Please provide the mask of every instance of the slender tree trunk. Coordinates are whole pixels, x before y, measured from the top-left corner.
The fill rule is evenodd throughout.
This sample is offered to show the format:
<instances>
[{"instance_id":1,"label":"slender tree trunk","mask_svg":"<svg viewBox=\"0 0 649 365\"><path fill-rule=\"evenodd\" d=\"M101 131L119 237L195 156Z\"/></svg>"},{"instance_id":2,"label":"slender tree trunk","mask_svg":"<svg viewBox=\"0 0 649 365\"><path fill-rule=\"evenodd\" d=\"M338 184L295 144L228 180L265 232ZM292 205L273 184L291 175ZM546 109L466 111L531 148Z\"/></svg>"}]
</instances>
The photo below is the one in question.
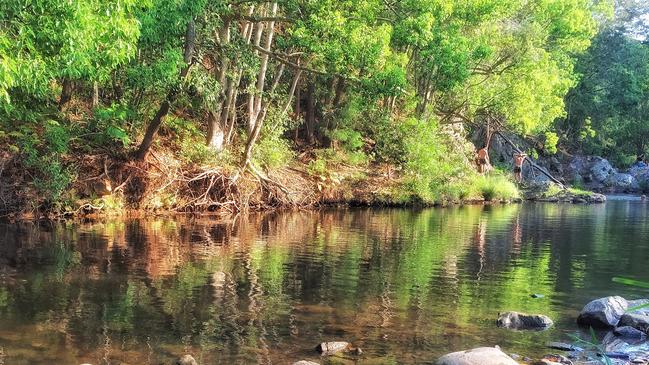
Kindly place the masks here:
<instances>
[{"instance_id":1,"label":"slender tree trunk","mask_svg":"<svg viewBox=\"0 0 649 365\"><path fill-rule=\"evenodd\" d=\"M307 88L307 99L306 124L307 140L310 144L314 142L315 131L315 85L313 81L310 81Z\"/></svg>"},{"instance_id":2,"label":"slender tree trunk","mask_svg":"<svg viewBox=\"0 0 649 365\"><path fill-rule=\"evenodd\" d=\"M93 86L92 103L92 107L95 108L99 105L99 87L97 81L93 82Z\"/></svg>"},{"instance_id":3,"label":"slender tree trunk","mask_svg":"<svg viewBox=\"0 0 649 365\"><path fill-rule=\"evenodd\" d=\"M250 161L252 157L252 149L258 138L264 121L260 116L262 111L262 100L263 96L269 57L268 53L264 53L261 60L260 69L257 80L255 93L249 97L249 127L252 127L246 145L243 161L243 167L250 165ZM274 21L270 21L268 27L264 44L264 49L269 52L271 48L274 35ZM278 5L275 1L272 6L271 17L277 15ZM259 43L257 39L254 42Z\"/></svg>"},{"instance_id":4,"label":"slender tree trunk","mask_svg":"<svg viewBox=\"0 0 649 365\"><path fill-rule=\"evenodd\" d=\"M68 78L64 78L62 82L62 90L59 101L59 110L62 110L67 103L71 100L74 86L73 82Z\"/></svg>"},{"instance_id":5,"label":"slender tree trunk","mask_svg":"<svg viewBox=\"0 0 649 365\"><path fill-rule=\"evenodd\" d=\"M336 86L335 95L333 102L333 109L337 109L340 105L345 95L346 86L345 81L343 78L339 78L338 82Z\"/></svg>"},{"instance_id":6,"label":"slender tree trunk","mask_svg":"<svg viewBox=\"0 0 649 365\"><path fill-rule=\"evenodd\" d=\"M138 149L136 156L137 159L143 161L147 156L154 139L164 119L168 113L171 105L177 97L178 90L172 89L167 95L165 99L160 106L155 116L148 126L144 137ZM181 70L179 75L181 82L185 79L189 71L194 50L195 42L195 27L194 20L190 20L187 25L185 38L184 55L185 66Z\"/></svg>"},{"instance_id":7,"label":"slender tree trunk","mask_svg":"<svg viewBox=\"0 0 649 365\"><path fill-rule=\"evenodd\" d=\"M302 88L298 87L295 91L296 95L295 100L295 108L294 113L296 122L297 121L299 121L301 116L301 89ZM299 135L300 125L296 123L295 133L294 138L294 142L297 143L299 138Z\"/></svg>"}]
</instances>

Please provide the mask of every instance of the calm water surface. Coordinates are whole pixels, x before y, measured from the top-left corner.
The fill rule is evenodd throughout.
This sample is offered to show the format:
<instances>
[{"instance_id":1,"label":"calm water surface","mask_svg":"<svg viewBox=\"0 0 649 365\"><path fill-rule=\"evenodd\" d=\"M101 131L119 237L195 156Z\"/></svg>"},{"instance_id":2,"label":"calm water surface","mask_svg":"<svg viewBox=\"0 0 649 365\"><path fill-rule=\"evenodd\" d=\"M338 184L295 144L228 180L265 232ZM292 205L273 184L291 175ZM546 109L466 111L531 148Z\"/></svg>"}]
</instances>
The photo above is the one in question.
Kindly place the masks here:
<instances>
[{"instance_id":1,"label":"calm water surface","mask_svg":"<svg viewBox=\"0 0 649 365\"><path fill-rule=\"evenodd\" d=\"M289 364L302 358L327 363L311 350L317 343L327 340L347 340L365 350L361 358L336 359L334 363L367 364L429 363L442 353L484 345L500 345L505 351L528 355L547 353L542 344L549 340L566 340L578 330L573 321L581 307L592 298L613 294L634 298L645 296L641 290L610 282L613 275L649 280L649 206L639 201L616 201L597 206L536 204L420 210L341 209L310 212L258 215L226 221L209 218L154 218L68 224L0 224L0 364L168 364L181 353L190 352L203 364ZM510 310L548 314L557 325L546 332L512 332L494 327L498 312ZM531 299L530 293L545 294L543 299Z\"/></svg>"}]
</instances>

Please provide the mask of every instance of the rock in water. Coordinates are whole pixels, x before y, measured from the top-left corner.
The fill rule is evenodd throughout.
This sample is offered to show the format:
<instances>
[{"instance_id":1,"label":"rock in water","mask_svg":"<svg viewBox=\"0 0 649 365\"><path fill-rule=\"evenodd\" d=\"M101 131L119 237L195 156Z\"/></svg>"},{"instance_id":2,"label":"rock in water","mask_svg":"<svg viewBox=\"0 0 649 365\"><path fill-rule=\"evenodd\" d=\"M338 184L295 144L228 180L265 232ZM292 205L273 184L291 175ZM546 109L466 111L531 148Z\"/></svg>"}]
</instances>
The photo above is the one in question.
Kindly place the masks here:
<instances>
[{"instance_id":1,"label":"rock in water","mask_svg":"<svg viewBox=\"0 0 649 365\"><path fill-rule=\"evenodd\" d=\"M600 328L608 328L616 326L628 307L628 303L624 298L617 296L612 296L594 300L587 304L582 310L577 320L578 324L584 326L590 326Z\"/></svg>"},{"instance_id":2,"label":"rock in water","mask_svg":"<svg viewBox=\"0 0 649 365\"><path fill-rule=\"evenodd\" d=\"M178 359L175 363L175 365L198 365L197 361L191 355L187 354Z\"/></svg>"},{"instance_id":3,"label":"rock in water","mask_svg":"<svg viewBox=\"0 0 649 365\"><path fill-rule=\"evenodd\" d=\"M469 350L456 352L448 354L438 359L435 363L437 365L518 365L517 362L497 348L491 347L483 347Z\"/></svg>"},{"instance_id":4,"label":"rock in water","mask_svg":"<svg viewBox=\"0 0 649 365\"><path fill-rule=\"evenodd\" d=\"M642 331L630 326L623 326L615 329L614 332L615 335L624 338L622 339L644 340L646 336L645 332ZM624 315L620 321L621 324L624 317Z\"/></svg>"},{"instance_id":5,"label":"rock in water","mask_svg":"<svg viewBox=\"0 0 649 365\"><path fill-rule=\"evenodd\" d=\"M332 342L324 342L320 344L316 347L316 351L320 353L325 356L332 355L339 352L347 350L350 348L350 344L348 342L340 341L336 341Z\"/></svg>"},{"instance_id":6,"label":"rock in water","mask_svg":"<svg viewBox=\"0 0 649 365\"><path fill-rule=\"evenodd\" d=\"M645 333L649 333L649 315L637 313L626 313L622 315L618 324L621 327L628 326L636 329Z\"/></svg>"},{"instance_id":7,"label":"rock in water","mask_svg":"<svg viewBox=\"0 0 649 365\"><path fill-rule=\"evenodd\" d=\"M583 351L583 349L579 347L573 345L560 342L548 342L547 344L546 342L546 347L559 350L566 351L572 351L579 352Z\"/></svg>"},{"instance_id":8,"label":"rock in water","mask_svg":"<svg viewBox=\"0 0 649 365\"><path fill-rule=\"evenodd\" d=\"M544 315L531 315L515 312L505 312L500 315L497 321L497 325L504 328L520 330L543 330L548 328L553 325L553 321L548 317Z\"/></svg>"}]
</instances>

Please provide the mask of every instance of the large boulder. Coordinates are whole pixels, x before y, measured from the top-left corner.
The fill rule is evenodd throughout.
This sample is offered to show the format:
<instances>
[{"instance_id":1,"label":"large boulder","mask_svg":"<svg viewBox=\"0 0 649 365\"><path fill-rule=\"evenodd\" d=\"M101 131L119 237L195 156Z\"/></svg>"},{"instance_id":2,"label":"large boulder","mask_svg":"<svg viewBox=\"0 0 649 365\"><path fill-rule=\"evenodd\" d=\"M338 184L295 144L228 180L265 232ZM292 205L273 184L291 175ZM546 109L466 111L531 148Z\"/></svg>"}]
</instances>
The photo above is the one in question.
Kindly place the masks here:
<instances>
[{"instance_id":1,"label":"large boulder","mask_svg":"<svg viewBox=\"0 0 649 365\"><path fill-rule=\"evenodd\" d=\"M434 363L437 365L518 365L518 363L498 348L492 347L483 347L469 350L451 353L441 357Z\"/></svg>"},{"instance_id":2,"label":"large boulder","mask_svg":"<svg viewBox=\"0 0 649 365\"><path fill-rule=\"evenodd\" d=\"M620 319L628 307L628 303L624 298L617 296L612 296L594 300L587 304L580 313L577 322L583 326L589 326L601 328L609 328L617 326Z\"/></svg>"},{"instance_id":3,"label":"large boulder","mask_svg":"<svg viewBox=\"0 0 649 365\"><path fill-rule=\"evenodd\" d=\"M499 315L497 322L497 326L505 328L519 330L543 330L548 328L553 325L553 321L548 317L544 315L532 315L515 312L506 312Z\"/></svg>"},{"instance_id":4,"label":"large boulder","mask_svg":"<svg viewBox=\"0 0 649 365\"><path fill-rule=\"evenodd\" d=\"M608 179L610 175L614 174L616 172L609 162L609 161L603 158L599 157L595 157L593 162L590 168L590 172L592 175L593 180L598 182L603 183Z\"/></svg>"},{"instance_id":5,"label":"large boulder","mask_svg":"<svg viewBox=\"0 0 649 365\"><path fill-rule=\"evenodd\" d=\"M622 327L626 326L634 328L641 331L645 333L649 333L649 315L639 313L635 313L626 313L621 316L618 325Z\"/></svg>"},{"instance_id":6,"label":"large boulder","mask_svg":"<svg viewBox=\"0 0 649 365\"><path fill-rule=\"evenodd\" d=\"M642 314L649 315L649 307L642 308L636 309L636 307L638 307L649 304L649 299L639 299L635 300L628 300L628 310L634 313L638 314Z\"/></svg>"},{"instance_id":7,"label":"large boulder","mask_svg":"<svg viewBox=\"0 0 649 365\"><path fill-rule=\"evenodd\" d=\"M296 362L295 362L291 365L319 365L318 363L311 361L305 360L301 360Z\"/></svg>"},{"instance_id":8,"label":"large boulder","mask_svg":"<svg viewBox=\"0 0 649 365\"><path fill-rule=\"evenodd\" d=\"M605 185L617 191L635 191L639 189L639 184L635 177L630 174L622 173L614 173L609 176L606 181Z\"/></svg>"}]
</instances>

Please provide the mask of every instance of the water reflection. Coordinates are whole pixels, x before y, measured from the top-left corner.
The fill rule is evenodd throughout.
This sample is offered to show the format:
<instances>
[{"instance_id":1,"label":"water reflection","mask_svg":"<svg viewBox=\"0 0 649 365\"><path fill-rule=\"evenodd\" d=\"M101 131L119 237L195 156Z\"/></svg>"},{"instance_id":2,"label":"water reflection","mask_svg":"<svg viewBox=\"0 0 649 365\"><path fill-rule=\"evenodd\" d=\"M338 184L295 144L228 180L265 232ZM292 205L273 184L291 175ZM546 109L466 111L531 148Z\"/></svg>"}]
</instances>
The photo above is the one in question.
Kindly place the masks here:
<instances>
[{"instance_id":1,"label":"water reflection","mask_svg":"<svg viewBox=\"0 0 649 365\"><path fill-rule=\"evenodd\" d=\"M333 210L239 217L235 220L151 218L77 224L4 224L0 226L0 342L4 361L13 364L87 363L100 364L168 364L176 355L189 351L202 363L289 363L297 359L315 357L311 349L322 340L345 339L364 349L364 360L376 363L420 363L446 352L479 345L500 345L507 350L531 355L544 351L538 345L575 330L574 318L583 303L595 296L613 293L634 297L643 294L610 282L611 274L643 278L649 253L647 208L639 202L614 202L603 206L535 205L414 210ZM540 333L515 333L493 327L498 312L508 310L545 313L557 321L555 329ZM544 299L530 299L530 293L546 294Z\"/></svg>"}]
</instances>

